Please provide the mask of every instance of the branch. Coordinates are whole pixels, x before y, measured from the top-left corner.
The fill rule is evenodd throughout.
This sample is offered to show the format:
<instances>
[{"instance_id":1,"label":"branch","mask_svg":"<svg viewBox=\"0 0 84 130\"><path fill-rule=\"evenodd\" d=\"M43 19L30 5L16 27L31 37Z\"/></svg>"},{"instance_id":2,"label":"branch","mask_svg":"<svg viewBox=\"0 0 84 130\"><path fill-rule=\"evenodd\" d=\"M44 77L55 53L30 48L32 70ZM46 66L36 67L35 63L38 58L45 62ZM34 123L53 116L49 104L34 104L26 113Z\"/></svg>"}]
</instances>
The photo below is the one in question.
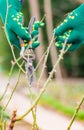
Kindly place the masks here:
<instances>
[{"instance_id":1,"label":"branch","mask_svg":"<svg viewBox=\"0 0 84 130\"><path fill-rule=\"evenodd\" d=\"M35 128L38 130L39 130L36 120L36 116L37 106L36 107L32 109L32 113L33 121L32 130L35 130ZM33 94L31 88L31 84L30 86L29 82L27 82L28 84L28 88L30 95L30 102L32 106L33 100ZM27 76L27 73L26 74ZM28 81L28 80L27 79L27 81Z\"/></svg>"},{"instance_id":2,"label":"branch","mask_svg":"<svg viewBox=\"0 0 84 130\"><path fill-rule=\"evenodd\" d=\"M8 80L8 82L5 88L6 88L1 97L0 98L0 103L2 101L5 96L6 93L9 87L11 78L12 73L14 68L14 64L12 64L9 75Z\"/></svg>"},{"instance_id":3,"label":"branch","mask_svg":"<svg viewBox=\"0 0 84 130\"><path fill-rule=\"evenodd\" d=\"M83 104L84 100L84 95L81 100L76 109L74 114L68 127L67 130L70 130L72 125L73 125L74 122L80 109L82 104Z\"/></svg>"},{"instance_id":4,"label":"branch","mask_svg":"<svg viewBox=\"0 0 84 130\"><path fill-rule=\"evenodd\" d=\"M3 107L3 111L5 111L7 107L10 102L15 91L19 81L21 72L20 73L20 69L19 71L18 78L16 83L13 89L8 101L7 102L4 108Z\"/></svg>"},{"instance_id":5,"label":"branch","mask_svg":"<svg viewBox=\"0 0 84 130\"><path fill-rule=\"evenodd\" d=\"M55 63L54 67L51 72L48 78L40 92L36 99L30 108L21 116L16 118L16 122L17 121L21 120L30 113L33 109L34 108L36 107L41 97L46 90L47 89L47 85L51 79L53 75L53 74L56 70L57 67L59 63L63 58L64 55L66 51L65 49L67 41L68 40L66 40L63 46L63 49L62 49L58 59L56 62L56 65Z\"/></svg>"},{"instance_id":6,"label":"branch","mask_svg":"<svg viewBox=\"0 0 84 130\"><path fill-rule=\"evenodd\" d=\"M16 118L16 114L17 110L14 110L13 113L12 118L10 123L9 128L8 130L13 130Z\"/></svg>"},{"instance_id":7,"label":"branch","mask_svg":"<svg viewBox=\"0 0 84 130\"><path fill-rule=\"evenodd\" d=\"M18 78L16 83L14 87L8 100L6 104L2 109L1 117L1 121L3 121L4 113L11 100L16 89L20 78L21 70L19 70Z\"/></svg>"},{"instance_id":8,"label":"branch","mask_svg":"<svg viewBox=\"0 0 84 130\"><path fill-rule=\"evenodd\" d=\"M41 80L45 69L46 68L46 64L48 57L50 49L50 48L52 45L54 41L54 37L53 37L49 45L49 47L48 47L46 52L44 61L42 69L38 82L38 87L39 85Z\"/></svg>"}]
</instances>

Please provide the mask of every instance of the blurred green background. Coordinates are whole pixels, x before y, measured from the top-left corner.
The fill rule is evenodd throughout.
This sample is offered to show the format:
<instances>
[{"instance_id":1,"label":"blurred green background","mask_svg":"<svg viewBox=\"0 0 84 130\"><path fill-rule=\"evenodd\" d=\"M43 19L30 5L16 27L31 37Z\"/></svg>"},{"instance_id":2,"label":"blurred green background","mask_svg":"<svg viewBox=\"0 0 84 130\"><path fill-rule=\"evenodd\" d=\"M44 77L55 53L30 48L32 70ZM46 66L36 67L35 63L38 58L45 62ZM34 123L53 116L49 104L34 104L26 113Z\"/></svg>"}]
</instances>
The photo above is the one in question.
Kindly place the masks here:
<instances>
[{"instance_id":1,"label":"blurred green background","mask_svg":"<svg viewBox=\"0 0 84 130\"><path fill-rule=\"evenodd\" d=\"M80 49L75 52L66 54L63 61L62 60L61 69L63 77L84 77L84 47L83 45ZM75 1L71 0L66 0L68 1L62 0L52 0L51 3L52 12L53 22L53 26L54 28L57 27L58 24L64 19L66 14L70 12L77 7L80 3L74 0ZM4 32L2 28L3 24L2 26L1 18L0 21L0 71L4 71L3 70L8 72L10 68L11 64L10 60L11 61L13 59L11 51L5 36ZM25 19L25 26L27 26L29 22L31 16L30 13L31 7L30 9L29 3L28 5L26 0L24 3L22 12L24 13ZM48 45L48 34L46 30L46 25L45 28L42 30L44 35L43 36L43 43L42 43L45 49L45 51ZM40 17L41 19L45 13L44 8L44 0L38 0L39 7L39 11ZM51 71L52 68L51 57L49 56L47 64L47 70L50 71ZM19 53L17 49L15 49L15 53L18 57L19 55ZM47 6L46 4L45 6Z\"/></svg>"}]
</instances>

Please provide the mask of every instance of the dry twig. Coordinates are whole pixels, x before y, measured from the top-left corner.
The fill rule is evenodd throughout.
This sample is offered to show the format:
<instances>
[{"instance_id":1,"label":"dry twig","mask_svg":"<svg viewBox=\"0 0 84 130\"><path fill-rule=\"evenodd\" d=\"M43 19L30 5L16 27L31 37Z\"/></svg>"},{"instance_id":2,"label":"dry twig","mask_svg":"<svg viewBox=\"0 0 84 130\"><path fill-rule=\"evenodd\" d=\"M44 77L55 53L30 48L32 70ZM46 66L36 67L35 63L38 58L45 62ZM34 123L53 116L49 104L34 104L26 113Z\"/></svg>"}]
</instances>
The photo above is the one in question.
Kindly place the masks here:
<instances>
[{"instance_id":1,"label":"dry twig","mask_svg":"<svg viewBox=\"0 0 84 130\"><path fill-rule=\"evenodd\" d=\"M14 110L13 113L12 118L10 123L9 128L8 130L13 130L16 119L16 116L17 110Z\"/></svg>"}]
</instances>

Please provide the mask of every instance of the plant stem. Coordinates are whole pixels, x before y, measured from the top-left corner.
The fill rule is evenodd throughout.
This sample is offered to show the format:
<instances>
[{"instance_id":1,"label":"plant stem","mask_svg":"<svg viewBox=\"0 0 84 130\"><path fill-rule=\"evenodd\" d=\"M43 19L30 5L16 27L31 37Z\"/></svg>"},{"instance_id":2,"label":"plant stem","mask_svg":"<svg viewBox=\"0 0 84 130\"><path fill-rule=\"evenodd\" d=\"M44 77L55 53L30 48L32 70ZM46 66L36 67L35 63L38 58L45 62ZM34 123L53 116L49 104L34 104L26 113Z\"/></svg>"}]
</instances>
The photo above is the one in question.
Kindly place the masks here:
<instances>
[{"instance_id":1,"label":"plant stem","mask_svg":"<svg viewBox=\"0 0 84 130\"><path fill-rule=\"evenodd\" d=\"M4 92L0 98L0 103L2 101L5 96L6 93L9 87L10 83L11 77L14 67L14 66L13 64L10 70L8 81L7 86L6 84L6 88Z\"/></svg>"},{"instance_id":2,"label":"plant stem","mask_svg":"<svg viewBox=\"0 0 84 130\"><path fill-rule=\"evenodd\" d=\"M59 63L63 58L63 56L65 53L65 49L67 41L65 41L63 48L61 51L61 52L57 61L56 62L56 63L53 68L47 80L44 84L44 85L36 99L32 105L22 116L18 117L17 117L16 121L22 120L23 118L29 114L32 110L32 109L36 107L41 97L46 90L47 89L47 85L51 79L53 75L56 70L57 67Z\"/></svg>"},{"instance_id":3,"label":"plant stem","mask_svg":"<svg viewBox=\"0 0 84 130\"><path fill-rule=\"evenodd\" d=\"M1 120L2 122L3 120L4 113L11 100L16 89L20 78L21 70L19 68L19 72L17 81L15 85L9 98L6 104L2 109ZM23 63L22 64L23 66Z\"/></svg>"},{"instance_id":4,"label":"plant stem","mask_svg":"<svg viewBox=\"0 0 84 130\"><path fill-rule=\"evenodd\" d=\"M20 77L21 71L19 69L18 79L13 89L8 101L3 109L3 111L5 111L12 98L13 95L17 87Z\"/></svg>"},{"instance_id":5,"label":"plant stem","mask_svg":"<svg viewBox=\"0 0 84 130\"><path fill-rule=\"evenodd\" d=\"M80 109L82 104L83 104L84 100L84 95L81 100L76 109L74 114L68 127L67 130L70 130L72 125L73 125L74 122Z\"/></svg>"},{"instance_id":6,"label":"plant stem","mask_svg":"<svg viewBox=\"0 0 84 130\"><path fill-rule=\"evenodd\" d=\"M49 47L48 47L46 52L44 61L42 69L40 76L38 80L38 87L39 85L41 80L46 66L46 64L48 57L50 49L51 45L52 46L54 39L54 37L53 37L49 45Z\"/></svg>"},{"instance_id":7,"label":"plant stem","mask_svg":"<svg viewBox=\"0 0 84 130\"><path fill-rule=\"evenodd\" d=\"M37 125L37 129L38 127L36 120L36 112L37 108L35 107L36 108L32 109L32 113L33 121L32 130L34 130ZM31 86L29 82L27 82L28 84L28 88L30 95L30 100L32 106L33 100L33 94L31 88ZM27 72L26 70L26 74L27 76ZM35 109L35 110L34 111L34 109Z\"/></svg>"}]
</instances>

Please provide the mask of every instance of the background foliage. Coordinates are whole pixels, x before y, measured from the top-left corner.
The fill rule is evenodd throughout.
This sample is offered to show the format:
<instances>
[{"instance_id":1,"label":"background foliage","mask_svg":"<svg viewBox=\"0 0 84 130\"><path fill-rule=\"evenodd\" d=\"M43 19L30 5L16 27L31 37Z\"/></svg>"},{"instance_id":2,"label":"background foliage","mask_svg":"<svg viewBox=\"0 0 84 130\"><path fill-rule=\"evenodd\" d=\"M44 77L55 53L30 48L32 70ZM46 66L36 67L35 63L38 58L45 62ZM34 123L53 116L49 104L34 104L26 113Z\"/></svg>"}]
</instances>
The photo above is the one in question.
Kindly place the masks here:
<instances>
[{"instance_id":1,"label":"background foliage","mask_svg":"<svg viewBox=\"0 0 84 130\"><path fill-rule=\"evenodd\" d=\"M73 76L78 77L84 77L84 72L83 74L84 70L84 46L82 46L78 51L71 53L69 53L65 56L64 61L63 61L61 66L63 75L65 77L69 77ZM73 0L67 0L69 1L61 0L53 0L51 4L52 4L52 9L53 19L54 23L53 21L53 26L55 27L65 18L66 14L70 12L80 4L75 1L73 3ZM3 24L2 26L1 18L0 20L0 71L4 69L5 71L9 71L11 63L10 62L12 59L12 57L9 45L8 45L4 32L2 28ZM27 26L29 22L30 16L30 9L28 3L27 5L27 1L26 0L23 6L23 11L25 18L25 26ZM46 29L46 25L45 28L43 30L44 35L43 36L44 43L41 43L44 45L45 49L47 48L48 44L48 39ZM44 14L45 13L44 10L44 1L40 0L38 0L39 4L40 14L42 18ZM49 56L47 66L48 66L48 70L49 72L52 68L51 59ZM19 53L17 49L15 49L16 56L17 55L19 55Z\"/></svg>"}]
</instances>

